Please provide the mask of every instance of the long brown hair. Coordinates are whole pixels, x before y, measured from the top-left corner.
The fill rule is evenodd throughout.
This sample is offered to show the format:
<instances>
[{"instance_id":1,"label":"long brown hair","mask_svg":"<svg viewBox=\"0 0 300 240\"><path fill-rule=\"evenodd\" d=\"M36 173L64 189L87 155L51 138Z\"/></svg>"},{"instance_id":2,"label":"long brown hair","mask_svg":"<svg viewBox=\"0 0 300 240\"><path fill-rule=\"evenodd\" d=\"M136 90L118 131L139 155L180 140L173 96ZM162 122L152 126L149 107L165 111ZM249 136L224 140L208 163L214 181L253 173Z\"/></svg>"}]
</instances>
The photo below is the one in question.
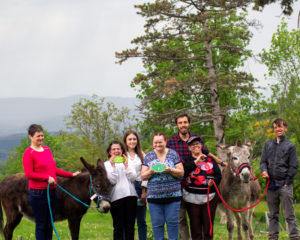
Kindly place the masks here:
<instances>
[{"instance_id":1,"label":"long brown hair","mask_svg":"<svg viewBox=\"0 0 300 240\"><path fill-rule=\"evenodd\" d=\"M134 150L137 155L138 155L142 162L143 162L144 158L144 157L143 153L141 149L140 142L138 135L136 132L137 131L131 130L127 130L124 134L123 140L126 154L128 151L128 147L126 143L126 141L127 137L131 134L135 135L137 139L137 144Z\"/></svg>"}]
</instances>

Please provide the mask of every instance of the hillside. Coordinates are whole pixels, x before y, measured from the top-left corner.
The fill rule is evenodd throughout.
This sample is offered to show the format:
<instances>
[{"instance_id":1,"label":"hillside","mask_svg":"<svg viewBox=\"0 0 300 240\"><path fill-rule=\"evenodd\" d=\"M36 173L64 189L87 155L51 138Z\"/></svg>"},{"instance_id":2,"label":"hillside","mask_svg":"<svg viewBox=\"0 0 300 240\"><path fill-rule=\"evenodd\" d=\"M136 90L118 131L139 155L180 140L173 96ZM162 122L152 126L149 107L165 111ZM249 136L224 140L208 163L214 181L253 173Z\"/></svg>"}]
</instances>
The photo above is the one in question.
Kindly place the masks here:
<instances>
[{"instance_id":1,"label":"hillside","mask_svg":"<svg viewBox=\"0 0 300 240\"><path fill-rule=\"evenodd\" d=\"M89 97L82 95L77 95L64 98L53 99L39 98L0 98L0 161L4 161L10 149L20 143L20 139L26 134L26 130L29 125L33 123L41 124L48 132L56 132L61 129L65 129L64 118L69 115L72 105L77 102L83 97ZM137 115L136 106L138 104L138 100L134 98L112 97L106 97L105 101L114 103L118 107L128 107L133 113Z\"/></svg>"}]
</instances>

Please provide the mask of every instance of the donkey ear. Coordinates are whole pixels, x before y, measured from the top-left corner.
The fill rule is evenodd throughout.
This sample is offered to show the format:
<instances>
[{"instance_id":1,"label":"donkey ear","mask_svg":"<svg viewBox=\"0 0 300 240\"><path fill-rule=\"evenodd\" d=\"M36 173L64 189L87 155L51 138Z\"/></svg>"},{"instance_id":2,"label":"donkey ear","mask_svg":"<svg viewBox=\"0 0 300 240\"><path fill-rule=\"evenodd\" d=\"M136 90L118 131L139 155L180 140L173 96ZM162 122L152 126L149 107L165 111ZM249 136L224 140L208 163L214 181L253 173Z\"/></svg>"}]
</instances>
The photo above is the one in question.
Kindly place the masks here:
<instances>
[{"instance_id":1,"label":"donkey ear","mask_svg":"<svg viewBox=\"0 0 300 240\"><path fill-rule=\"evenodd\" d=\"M104 164L100 158L97 160L97 167L96 168L101 171L105 171L106 172Z\"/></svg>"},{"instance_id":2,"label":"donkey ear","mask_svg":"<svg viewBox=\"0 0 300 240\"><path fill-rule=\"evenodd\" d=\"M225 145L220 145L218 144L215 146L223 150L227 149L229 146Z\"/></svg>"},{"instance_id":3,"label":"donkey ear","mask_svg":"<svg viewBox=\"0 0 300 240\"><path fill-rule=\"evenodd\" d=\"M95 170L94 166L90 164L87 162L86 161L83 157L80 157L80 159L85 168L91 173L91 174L95 172Z\"/></svg>"}]
</instances>

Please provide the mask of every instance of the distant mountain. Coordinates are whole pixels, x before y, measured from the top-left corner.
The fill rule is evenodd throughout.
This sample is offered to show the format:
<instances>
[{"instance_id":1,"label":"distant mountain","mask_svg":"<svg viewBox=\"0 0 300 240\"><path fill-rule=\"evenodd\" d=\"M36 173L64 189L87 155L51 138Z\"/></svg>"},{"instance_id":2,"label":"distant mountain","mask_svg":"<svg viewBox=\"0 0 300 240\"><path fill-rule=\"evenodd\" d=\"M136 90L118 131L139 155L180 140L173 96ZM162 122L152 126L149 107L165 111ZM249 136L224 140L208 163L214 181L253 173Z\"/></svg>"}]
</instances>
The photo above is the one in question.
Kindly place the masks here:
<instances>
[{"instance_id":1,"label":"distant mountain","mask_svg":"<svg viewBox=\"0 0 300 240\"><path fill-rule=\"evenodd\" d=\"M29 125L33 123L41 124L49 131L56 131L64 128L64 118L71 113L70 112L72 105L80 100L80 98L89 97L82 95L78 95L69 97L56 99L38 98L0 98L0 137L17 133L24 133ZM112 102L119 107L127 107L137 114L135 110L138 103L138 99L130 97L126 98L122 97L105 97L105 101Z\"/></svg>"},{"instance_id":2,"label":"distant mountain","mask_svg":"<svg viewBox=\"0 0 300 240\"><path fill-rule=\"evenodd\" d=\"M90 96L82 95L77 95L68 97L55 99L39 98L0 98L0 160L5 159L9 150L14 146L17 146L22 136L26 135L26 130L30 124L35 123L40 124L50 132L57 132L57 131L65 128L64 118L70 114L72 105L80 100L80 98L87 98ZM135 115L139 115L135 108L138 104L138 99L131 97L105 97L105 102L112 102L118 107L128 107Z\"/></svg>"},{"instance_id":3,"label":"distant mountain","mask_svg":"<svg viewBox=\"0 0 300 240\"><path fill-rule=\"evenodd\" d=\"M0 138L0 161L5 161L7 158L9 153L12 148L21 144L21 139L27 134L23 133L25 134L14 134L9 136L1 137Z\"/></svg>"}]
</instances>

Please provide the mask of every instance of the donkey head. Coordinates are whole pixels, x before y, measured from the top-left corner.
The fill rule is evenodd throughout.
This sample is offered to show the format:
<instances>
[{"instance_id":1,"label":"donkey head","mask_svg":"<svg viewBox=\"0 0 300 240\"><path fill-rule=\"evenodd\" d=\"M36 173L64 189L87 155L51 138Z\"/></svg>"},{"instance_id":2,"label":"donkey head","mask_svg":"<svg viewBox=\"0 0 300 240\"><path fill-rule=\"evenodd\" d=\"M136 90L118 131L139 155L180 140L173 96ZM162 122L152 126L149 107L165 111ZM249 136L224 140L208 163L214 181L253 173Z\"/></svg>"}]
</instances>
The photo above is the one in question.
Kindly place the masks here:
<instances>
[{"instance_id":1,"label":"donkey head","mask_svg":"<svg viewBox=\"0 0 300 240\"><path fill-rule=\"evenodd\" d=\"M99 207L101 212L106 212L110 209L110 205L108 197L111 185L109 180L104 166L101 160L99 158L98 160L96 169L93 165L92 165L87 162L81 157L80 159L84 166L88 171L90 174L91 184L90 182L91 187L91 191L94 196L93 200L97 203L99 203Z\"/></svg>"},{"instance_id":2,"label":"donkey head","mask_svg":"<svg viewBox=\"0 0 300 240\"><path fill-rule=\"evenodd\" d=\"M222 149L227 151L227 157L228 165L227 167L231 169L232 173L237 177L239 177L241 181L247 183L250 181L251 177L250 153L251 143L243 144L239 141L235 144L237 145L229 146L217 146Z\"/></svg>"}]
</instances>

